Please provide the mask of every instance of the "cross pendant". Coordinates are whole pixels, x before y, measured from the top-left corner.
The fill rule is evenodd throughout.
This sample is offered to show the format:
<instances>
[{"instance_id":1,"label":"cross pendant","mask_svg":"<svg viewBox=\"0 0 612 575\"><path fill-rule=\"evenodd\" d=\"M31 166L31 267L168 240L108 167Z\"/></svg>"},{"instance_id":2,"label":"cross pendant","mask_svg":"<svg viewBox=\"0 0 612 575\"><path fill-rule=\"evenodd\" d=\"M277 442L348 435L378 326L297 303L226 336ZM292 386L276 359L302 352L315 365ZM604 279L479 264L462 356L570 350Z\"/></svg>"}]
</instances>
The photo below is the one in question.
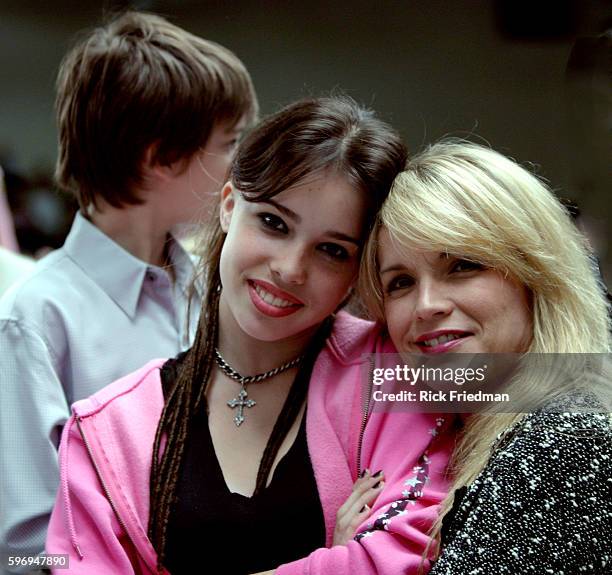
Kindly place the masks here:
<instances>
[{"instance_id":1,"label":"cross pendant","mask_svg":"<svg viewBox=\"0 0 612 575\"><path fill-rule=\"evenodd\" d=\"M241 425L245 421L244 412L244 408L246 407L250 408L256 405L255 401L251 399L248 399L248 395L244 385L243 386L238 395L238 397L228 401L227 404L231 409L238 408L237 412L233 419L237 427Z\"/></svg>"}]
</instances>

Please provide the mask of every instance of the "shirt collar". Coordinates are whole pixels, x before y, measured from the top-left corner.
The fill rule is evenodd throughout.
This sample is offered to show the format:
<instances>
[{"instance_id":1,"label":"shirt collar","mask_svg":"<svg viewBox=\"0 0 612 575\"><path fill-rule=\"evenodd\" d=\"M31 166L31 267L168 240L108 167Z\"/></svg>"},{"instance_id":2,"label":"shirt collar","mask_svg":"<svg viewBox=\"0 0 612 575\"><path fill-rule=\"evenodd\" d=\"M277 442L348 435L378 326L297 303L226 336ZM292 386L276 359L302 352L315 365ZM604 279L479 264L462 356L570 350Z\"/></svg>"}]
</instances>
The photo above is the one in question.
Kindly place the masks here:
<instances>
[{"instance_id":1,"label":"shirt collar","mask_svg":"<svg viewBox=\"0 0 612 575\"><path fill-rule=\"evenodd\" d=\"M105 234L88 220L79 212L76 216L64 245L64 250L87 275L104 290L119 307L132 319L135 315L146 272L155 267L135 257ZM194 271L193 260L176 240L170 235L171 244L169 250L170 259L175 267L177 285L186 293ZM200 287L196 284L196 290L200 293Z\"/></svg>"}]
</instances>

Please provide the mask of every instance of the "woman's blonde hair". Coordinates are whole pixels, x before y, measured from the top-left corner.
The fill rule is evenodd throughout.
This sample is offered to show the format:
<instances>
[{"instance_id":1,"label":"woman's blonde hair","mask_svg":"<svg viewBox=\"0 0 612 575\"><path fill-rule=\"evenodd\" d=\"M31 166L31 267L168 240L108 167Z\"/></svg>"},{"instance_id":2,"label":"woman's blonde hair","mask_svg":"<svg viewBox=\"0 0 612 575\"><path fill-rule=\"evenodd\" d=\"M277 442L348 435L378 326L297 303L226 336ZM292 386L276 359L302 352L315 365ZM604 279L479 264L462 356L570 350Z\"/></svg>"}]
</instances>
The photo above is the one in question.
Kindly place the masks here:
<instances>
[{"instance_id":1,"label":"woman's blonde hair","mask_svg":"<svg viewBox=\"0 0 612 575\"><path fill-rule=\"evenodd\" d=\"M383 226L399 247L454 254L498 270L515 278L530 291L533 333L529 353L607 353L610 349L608 303L595 271L587 242L573 223L567 211L543 182L513 161L486 147L460 140L445 140L430 146L409 161L404 171L396 177L389 195L377 219L363 258L360 288L362 297L376 319L384 321L384 299L377 262L378 235ZM476 414L467 420L452 460L453 484L433 532L438 538L442 518L452 504L454 490L471 483L486 465L497 436L524 416L524 414ZM525 389L539 388L538 395L550 399L568 390L551 376L548 382L535 381L532 373L531 381L524 381Z\"/></svg>"}]
</instances>

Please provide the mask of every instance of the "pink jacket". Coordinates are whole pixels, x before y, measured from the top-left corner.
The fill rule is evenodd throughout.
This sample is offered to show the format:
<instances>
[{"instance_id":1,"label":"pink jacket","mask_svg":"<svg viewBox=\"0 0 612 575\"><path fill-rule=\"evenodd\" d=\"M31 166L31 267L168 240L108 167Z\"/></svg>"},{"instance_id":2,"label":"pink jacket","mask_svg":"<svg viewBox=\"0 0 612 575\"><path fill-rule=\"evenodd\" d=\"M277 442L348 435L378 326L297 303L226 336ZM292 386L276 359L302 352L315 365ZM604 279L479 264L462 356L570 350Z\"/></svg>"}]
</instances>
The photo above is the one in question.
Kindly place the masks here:
<instances>
[{"instance_id":1,"label":"pink jacket","mask_svg":"<svg viewBox=\"0 0 612 575\"><path fill-rule=\"evenodd\" d=\"M328 548L317 549L307 557L276 568L277 575L358 575L416 573L429 538L426 534L438 512L438 506L448 488L444 473L453 443L448 423L436 414L371 413L362 433L363 408L362 395L365 354L392 350L380 336L380 331L374 324L339 313L332 334L315 363L308 393L307 440L324 515ZM159 369L165 360L154 360L139 370L115 382L89 398L74 404L72 417L65 426L60 449L61 484L48 531L47 553L68 553L70 562L69 573L97 574L156 573L156 553L147 536L149 505L149 476L153 442L163 403ZM358 473L359 450L362 469L385 470L385 487L375 503L370 518L359 528L357 537L346 545L331 547L337 511L350 494Z\"/></svg>"}]
</instances>

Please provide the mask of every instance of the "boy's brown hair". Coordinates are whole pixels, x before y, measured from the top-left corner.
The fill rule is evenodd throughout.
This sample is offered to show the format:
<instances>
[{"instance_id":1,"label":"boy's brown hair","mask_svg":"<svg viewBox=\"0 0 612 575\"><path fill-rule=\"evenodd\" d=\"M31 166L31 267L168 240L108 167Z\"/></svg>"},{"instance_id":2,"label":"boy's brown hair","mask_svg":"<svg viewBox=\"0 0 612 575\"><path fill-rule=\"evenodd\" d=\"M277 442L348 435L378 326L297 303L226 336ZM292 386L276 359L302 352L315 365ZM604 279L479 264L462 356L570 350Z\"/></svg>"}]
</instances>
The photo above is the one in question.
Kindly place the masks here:
<instances>
[{"instance_id":1,"label":"boy's brown hair","mask_svg":"<svg viewBox=\"0 0 612 575\"><path fill-rule=\"evenodd\" d=\"M241 61L229 49L191 34L156 15L131 11L119 16L85 36L65 57L58 73L56 105L59 139L59 150L56 172L57 184L76 195L83 212L100 197L115 207L144 203L136 192L144 186L142 167L146 152L152 146L151 162L166 166L188 158L205 145L214 126L221 121L233 125L244 116L250 122L257 116L258 104L250 76Z\"/></svg>"}]
</instances>

